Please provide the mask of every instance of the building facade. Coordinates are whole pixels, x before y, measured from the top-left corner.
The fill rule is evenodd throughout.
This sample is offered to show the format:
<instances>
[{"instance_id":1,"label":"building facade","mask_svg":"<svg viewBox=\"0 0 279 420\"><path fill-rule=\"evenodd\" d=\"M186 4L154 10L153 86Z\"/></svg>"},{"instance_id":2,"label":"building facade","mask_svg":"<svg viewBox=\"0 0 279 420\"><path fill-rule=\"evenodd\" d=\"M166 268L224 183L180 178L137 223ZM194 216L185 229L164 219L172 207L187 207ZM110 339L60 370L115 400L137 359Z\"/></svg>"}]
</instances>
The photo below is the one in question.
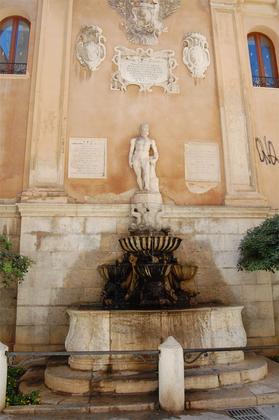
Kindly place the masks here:
<instances>
[{"instance_id":1,"label":"building facade","mask_svg":"<svg viewBox=\"0 0 279 420\"><path fill-rule=\"evenodd\" d=\"M250 344L275 344L279 342L279 276L264 272L248 273L236 271L239 242L246 231L278 211L279 205L279 82L277 65L279 58L279 3L273 0L181 0L168 16L169 1L139 3L123 2L98 0L0 0L0 230L10 235L20 252L31 257L35 262L23 283L16 288L0 288L1 315L0 340L19 350L62 350L68 326L66 307L77 302L98 302L103 285L96 266L116 259L122 254L117 240L128 231L130 220L130 200L137 188L135 175L128 165L130 139L137 135L139 124L149 122L151 137L156 140L159 153L157 172L164 204L163 219L184 242L177 254L179 261L192 261L200 267L190 287L197 292L199 302L217 302L244 305L243 318Z\"/></svg>"}]
</instances>

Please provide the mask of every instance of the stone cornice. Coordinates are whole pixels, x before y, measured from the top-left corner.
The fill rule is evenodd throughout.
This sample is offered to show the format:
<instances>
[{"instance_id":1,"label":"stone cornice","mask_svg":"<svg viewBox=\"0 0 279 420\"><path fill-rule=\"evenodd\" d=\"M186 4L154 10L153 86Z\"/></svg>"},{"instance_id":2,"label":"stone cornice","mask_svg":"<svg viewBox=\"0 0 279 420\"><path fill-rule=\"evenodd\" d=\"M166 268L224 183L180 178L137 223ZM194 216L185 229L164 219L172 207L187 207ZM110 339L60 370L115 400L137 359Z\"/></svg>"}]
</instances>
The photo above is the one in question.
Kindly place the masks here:
<instances>
[{"instance_id":1,"label":"stone cornice","mask_svg":"<svg viewBox=\"0 0 279 420\"><path fill-rule=\"evenodd\" d=\"M15 217L19 217L20 215L18 211L18 208L16 204L0 204L0 217L2 218L6 217L10 218Z\"/></svg>"},{"instance_id":2,"label":"stone cornice","mask_svg":"<svg viewBox=\"0 0 279 420\"><path fill-rule=\"evenodd\" d=\"M266 5L273 5L277 7L278 7L278 0L210 0L210 4L213 5L227 6L230 5L232 6L237 5L251 3L251 4Z\"/></svg>"},{"instance_id":3,"label":"stone cornice","mask_svg":"<svg viewBox=\"0 0 279 420\"><path fill-rule=\"evenodd\" d=\"M70 204L48 203L22 203L17 206L22 217L96 217L109 217L118 218L129 217L130 204ZM167 204L164 207L164 218L178 219L185 218L258 218L264 218L270 216L278 211L265 207L240 207L218 206L178 206ZM0 215L1 213L1 205L0 207Z\"/></svg>"},{"instance_id":4,"label":"stone cornice","mask_svg":"<svg viewBox=\"0 0 279 420\"><path fill-rule=\"evenodd\" d=\"M255 6L268 6L275 9L274 12L276 15L276 9L278 12L279 8L279 0L210 0L210 6L213 8L225 10L231 10L236 9L242 6L250 6L248 5Z\"/></svg>"}]
</instances>

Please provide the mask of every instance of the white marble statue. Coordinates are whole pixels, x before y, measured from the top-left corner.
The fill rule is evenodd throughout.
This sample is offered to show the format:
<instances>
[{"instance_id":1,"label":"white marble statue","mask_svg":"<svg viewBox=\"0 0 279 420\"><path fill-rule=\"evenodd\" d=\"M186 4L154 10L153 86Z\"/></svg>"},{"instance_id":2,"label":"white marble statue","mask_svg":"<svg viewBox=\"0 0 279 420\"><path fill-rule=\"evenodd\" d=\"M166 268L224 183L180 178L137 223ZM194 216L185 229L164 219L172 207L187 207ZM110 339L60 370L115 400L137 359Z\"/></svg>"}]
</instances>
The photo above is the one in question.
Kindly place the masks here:
<instances>
[{"instance_id":1,"label":"white marble statue","mask_svg":"<svg viewBox=\"0 0 279 420\"><path fill-rule=\"evenodd\" d=\"M138 186L141 191L154 192L159 192L159 184L158 179L156 175L155 168L156 163L159 157L157 147L155 141L149 138L149 126L146 122L140 125L140 131L138 137L131 139L129 158L129 163L130 167L134 169L137 179Z\"/></svg>"}]
</instances>

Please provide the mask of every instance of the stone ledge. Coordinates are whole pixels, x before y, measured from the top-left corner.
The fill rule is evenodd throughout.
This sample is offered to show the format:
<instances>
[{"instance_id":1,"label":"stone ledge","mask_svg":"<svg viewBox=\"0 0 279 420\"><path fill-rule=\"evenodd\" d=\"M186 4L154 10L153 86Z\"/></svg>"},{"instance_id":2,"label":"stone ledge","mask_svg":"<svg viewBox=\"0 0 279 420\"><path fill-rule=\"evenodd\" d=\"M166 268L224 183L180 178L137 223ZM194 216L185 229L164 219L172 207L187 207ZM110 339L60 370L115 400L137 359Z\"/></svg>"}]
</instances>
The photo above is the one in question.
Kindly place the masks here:
<instances>
[{"instance_id":1,"label":"stone ledge","mask_svg":"<svg viewBox=\"0 0 279 420\"><path fill-rule=\"evenodd\" d=\"M18 211L18 206L15 204L6 205L4 204L0 204L0 218L16 218L20 217L20 213Z\"/></svg>"},{"instance_id":2,"label":"stone ledge","mask_svg":"<svg viewBox=\"0 0 279 420\"><path fill-rule=\"evenodd\" d=\"M72 217L76 216L83 217L129 217L130 204L74 204L52 203L19 203L17 207L22 217L61 216ZM276 213L277 212L267 207L239 207L217 206L180 206L164 204L164 218L238 218L258 218L263 219ZM6 207L16 207L14 206L3 206ZM1 204L0 206L0 215L1 213Z\"/></svg>"}]
</instances>

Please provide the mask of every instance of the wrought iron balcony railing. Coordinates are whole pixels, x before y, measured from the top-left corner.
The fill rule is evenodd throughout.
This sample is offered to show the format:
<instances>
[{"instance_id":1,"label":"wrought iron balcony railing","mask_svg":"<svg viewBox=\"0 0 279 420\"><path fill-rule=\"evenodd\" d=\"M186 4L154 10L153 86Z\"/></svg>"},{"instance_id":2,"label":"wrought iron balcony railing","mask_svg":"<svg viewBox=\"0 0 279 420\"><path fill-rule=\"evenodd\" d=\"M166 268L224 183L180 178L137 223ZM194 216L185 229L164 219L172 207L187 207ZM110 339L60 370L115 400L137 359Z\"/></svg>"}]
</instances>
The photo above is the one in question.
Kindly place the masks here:
<instances>
[{"instance_id":1,"label":"wrought iron balcony railing","mask_svg":"<svg viewBox=\"0 0 279 420\"><path fill-rule=\"evenodd\" d=\"M0 74L26 74L27 67L27 63L0 63Z\"/></svg>"},{"instance_id":2,"label":"wrought iron balcony railing","mask_svg":"<svg viewBox=\"0 0 279 420\"><path fill-rule=\"evenodd\" d=\"M279 78L269 77L262 77L254 76L252 77L253 81L253 86L260 87L266 87L275 88L279 88Z\"/></svg>"}]
</instances>

